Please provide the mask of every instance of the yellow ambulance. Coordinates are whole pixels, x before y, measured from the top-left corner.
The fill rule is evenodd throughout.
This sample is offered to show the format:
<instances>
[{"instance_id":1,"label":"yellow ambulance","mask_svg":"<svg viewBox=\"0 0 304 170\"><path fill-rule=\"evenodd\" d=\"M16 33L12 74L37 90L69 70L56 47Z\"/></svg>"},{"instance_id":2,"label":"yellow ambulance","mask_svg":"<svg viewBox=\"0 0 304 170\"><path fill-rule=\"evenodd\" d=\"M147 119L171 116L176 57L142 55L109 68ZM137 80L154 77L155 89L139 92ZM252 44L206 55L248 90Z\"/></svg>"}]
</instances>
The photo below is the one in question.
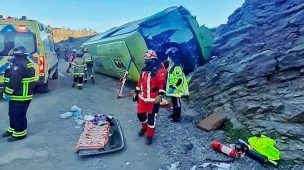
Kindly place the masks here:
<instances>
[{"instance_id":1,"label":"yellow ambulance","mask_svg":"<svg viewBox=\"0 0 304 170\"><path fill-rule=\"evenodd\" d=\"M55 50L54 42L50 26L47 26L37 21L28 19L24 16L18 19L18 18L9 17L5 18L0 14L0 90L3 89L3 77L5 70L11 66L8 61L9 57L8 54L11 49L18 46L23 46L29 51L30 55L28 56L30 60L34 65L36 71L35 78L35 91L39 92L46 93L50 91L50 79L58 79L58 59Z\"/></svg>"}]
</instances>

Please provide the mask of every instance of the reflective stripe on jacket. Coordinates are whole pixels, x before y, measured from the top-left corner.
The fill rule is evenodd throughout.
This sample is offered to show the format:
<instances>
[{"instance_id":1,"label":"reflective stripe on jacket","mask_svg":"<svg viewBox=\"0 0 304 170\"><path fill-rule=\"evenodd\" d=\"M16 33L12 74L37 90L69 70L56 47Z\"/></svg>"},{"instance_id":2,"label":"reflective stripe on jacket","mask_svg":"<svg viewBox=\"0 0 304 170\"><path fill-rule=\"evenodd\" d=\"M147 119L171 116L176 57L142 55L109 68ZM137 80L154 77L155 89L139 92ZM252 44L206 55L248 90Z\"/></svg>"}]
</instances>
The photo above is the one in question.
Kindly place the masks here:
<instances>
[{"instance_id":1,"label":"reflective stripe on jacket","mask_svg":"<svg viewBox=\"0 0 304 170\"><path fill-rule=\"evenodd\" d=\"M33 68L33 64L25 57L18 57L14 62L10 68L10 69L6 70L5 73L4 77L5 87L3 96L3 98L5 94L10 95L10 100L18 101L22 101L31 100L33 96L33 89L34 85L33 85L35 77L35 69Z\"/></svg>"},{"instance_id":2,"label":"reflective stripe on jacket","mask_svg":"<svg viewBox=\"0 0 304 170\"><path fill-rule=\"evenodd\" d=\"M167 76L166 87L167 96L180 97L185 96L189 96L189 92L188 85L186 78L181 66L175 66L168 70ZM171 94L168 93L170 88L171 87L175 88L174 89L174 92Z\"/></svg>"}]
</instances>

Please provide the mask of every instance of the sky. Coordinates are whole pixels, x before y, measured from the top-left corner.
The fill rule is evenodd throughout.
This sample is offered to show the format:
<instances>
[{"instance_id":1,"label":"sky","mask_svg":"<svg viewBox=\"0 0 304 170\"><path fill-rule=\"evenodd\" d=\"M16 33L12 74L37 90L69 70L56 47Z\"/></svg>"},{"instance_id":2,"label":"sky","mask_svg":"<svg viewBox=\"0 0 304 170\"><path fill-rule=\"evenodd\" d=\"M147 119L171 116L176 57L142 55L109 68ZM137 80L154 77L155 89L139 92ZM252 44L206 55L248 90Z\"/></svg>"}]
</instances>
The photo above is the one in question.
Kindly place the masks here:
<instances>
[{"instance_id":1,"label":"sky","mask_svg":"<svg viewBox=\"0 0 304 170\"><path fill-rule=\"evenodd\" d=\"M0 15L22 18L20 17L24 15L29 19L37 20L45 24L49 24L53 27L65 27L77 30L85 28L94 30L100 33L112 28L129 22L147 17L163 10L169 7L182 5L183 6L190 11L193 16L196 16L199 25L204 25L210 28L216 27L227 22L228 17L239 7L241 7L245 0L148 0L70 0L1 0L0 11Z\"/></svg>"}]
</instances>

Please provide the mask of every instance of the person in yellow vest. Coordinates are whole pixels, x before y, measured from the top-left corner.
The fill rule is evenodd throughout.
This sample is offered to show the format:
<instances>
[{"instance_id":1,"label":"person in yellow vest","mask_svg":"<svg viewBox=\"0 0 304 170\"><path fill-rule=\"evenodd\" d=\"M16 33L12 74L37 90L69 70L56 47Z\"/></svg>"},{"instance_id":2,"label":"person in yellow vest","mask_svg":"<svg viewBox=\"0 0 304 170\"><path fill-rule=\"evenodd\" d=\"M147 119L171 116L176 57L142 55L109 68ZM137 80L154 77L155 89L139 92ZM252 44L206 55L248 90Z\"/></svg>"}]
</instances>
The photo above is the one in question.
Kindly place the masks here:
<instances>
[{"instance_id":1,"label":"person in yellow vest","mask_svg":"<svg viewBox=\"0 0 304 170\"><path fill-rule=\"evenodd\" d=\"M4 79L5 85L5 90L3 94L4 101L9 101L9 116L10 124L6 132L1 137L9 137L8 142L25 139L27 135L27 121L26 114L30 104L33 97L33 89L34 85L33 84L35 76L35 70L33 67L33 62L32 64L28 57L29 54L26 48L22 46L19 46L14 48L9 52L9 56L12 56L12 58L15 58L11 60L12 64L10 69L6 70Z\"/></svg>"},{"instance_id":2,"label":"person in yellow vest","mask_svg":"<svg viewBox=\"0 0 304 170\"><path fill-rule=\"evenodd\" d=\"M74 76L74 79L72 87L74 88L76 85L76 83L80 91L81 89L82 91L82 85L85 74L86 65L85 61L83 57L83 53L80 51L79 50L76 54L77 56L78 57L74 59L71 65L72 65L72 69L74 70L72 75Z\"/></svg>"},{"instance_id":3,"label":"person in yellow vest","mask_svg":"<svg viewBox=\"0 0 304 170\"><path fill-rule=\"evenodd\" d=\"M89 54L89 51L86 47L84 50L84 55L83 57L87 66L86 69L86 73L84 77L84 83L87 83L87 77L89 76L91 79L93 84L95 84L95 81L93 73L93 62L91 54Z\"/></svg>"},{"instance_id":4,"label":"person in yellow vest","mask_svg":"<svg viewBox=\"0 0 304 170\"><path fill-rule=\"evenodd\" d=\"M173 112L174 113L169 116L172 120L174 122L179 122L181 119L181 97L184 96L189 96L188 84L184 73L183 72L183 68L180 61L182 56L178 48L174 47L170 47L166 52L167 58L168 56L169 65L167 69L166 93L166 95L171 97L171 99L173 106Z\"/></svg>"}]
</instances>

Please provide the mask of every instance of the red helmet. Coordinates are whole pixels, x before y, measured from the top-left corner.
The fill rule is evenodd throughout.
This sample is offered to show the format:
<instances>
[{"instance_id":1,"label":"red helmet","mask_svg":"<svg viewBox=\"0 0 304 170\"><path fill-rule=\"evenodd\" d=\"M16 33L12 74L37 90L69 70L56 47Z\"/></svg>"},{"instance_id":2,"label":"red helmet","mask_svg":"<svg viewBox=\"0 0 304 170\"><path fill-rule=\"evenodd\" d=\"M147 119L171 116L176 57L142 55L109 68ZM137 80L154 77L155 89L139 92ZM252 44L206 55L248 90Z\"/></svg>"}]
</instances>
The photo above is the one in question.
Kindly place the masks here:
<instances>
[{"instance_id":1,"label":"red helmet","mask_svg":"<svg viewBox=\"0 0 304 170\"><path fill-rule=\"evenodd\" d=\"M149 50L143 54L143 56L145 60L150 59L157 59L156 51L155 53L153 50Z\"/></svg>"}]
</instances>

